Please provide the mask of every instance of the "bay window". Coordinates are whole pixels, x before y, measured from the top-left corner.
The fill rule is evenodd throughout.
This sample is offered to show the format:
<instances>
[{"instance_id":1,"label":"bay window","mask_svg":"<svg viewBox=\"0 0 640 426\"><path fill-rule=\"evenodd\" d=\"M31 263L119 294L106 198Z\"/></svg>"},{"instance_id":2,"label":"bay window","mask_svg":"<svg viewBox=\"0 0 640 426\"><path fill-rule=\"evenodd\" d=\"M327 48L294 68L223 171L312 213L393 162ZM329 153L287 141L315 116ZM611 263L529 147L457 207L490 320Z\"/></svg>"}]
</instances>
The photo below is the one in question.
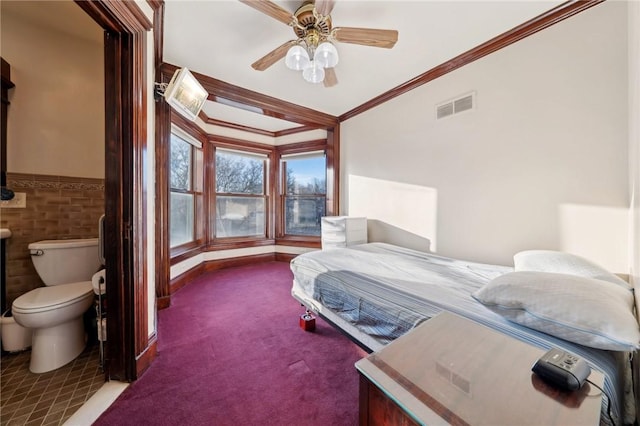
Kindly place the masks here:
<instances>
[{"instance_id":1,"label":"bay window","mask_svg":"<svg viewBox=\"0 0 640 426\"><path fill-rule=\"evenodd\" d=\"M268 202L267 191L267 183L268 159L266 155L236 150L217 148L215 152L215 238L265 237L267 220L266 215Z\"/></svg>"},{"instance_id":2,"label":"bay window","mask_svg":"<svg viewBox=\"0 0 640 426\"><path fill-rule=\"evenodd\" d=\"M280 160L281 164L281 193L283 198L284 230L284 235L301 236L320 236L320 227L321 217L326 215L327 173L326 157L324 151L311 152L282 155Z\"/></svg>"},{"instance_id":3,"label":"bay window","mask_svg":"<svg viewBox=\"0 0 640 426\"><path fill-rule=\"evenodd\" d=\"M202 145L199 141L177 127L172 125L170 141L170 174L169 181L170 185L169 214L170 230L169 235L171 248L194 242L197 238L197 230L196 230L198 205L202 194L202 181L203 159Z\"/></svg>"},{"instance_id":4,"label":"bay window","mask_svg":"<svg viewBox=\"0 0 640 426\"><path fill-rule=\"evenodd\" d=\"M275 146L271 146L218 136L204 135L194 136L192 127L187 124L186 131L172 123L170 140L169 201L169 237L171 257L177 262L203 250L222 250L274 244L308 247L318 247L320 243L320 223L323 216L335 214L337 210L335 184L335 153L333 145L327 140L321 139Z\"/></svg>"}]
</instances>

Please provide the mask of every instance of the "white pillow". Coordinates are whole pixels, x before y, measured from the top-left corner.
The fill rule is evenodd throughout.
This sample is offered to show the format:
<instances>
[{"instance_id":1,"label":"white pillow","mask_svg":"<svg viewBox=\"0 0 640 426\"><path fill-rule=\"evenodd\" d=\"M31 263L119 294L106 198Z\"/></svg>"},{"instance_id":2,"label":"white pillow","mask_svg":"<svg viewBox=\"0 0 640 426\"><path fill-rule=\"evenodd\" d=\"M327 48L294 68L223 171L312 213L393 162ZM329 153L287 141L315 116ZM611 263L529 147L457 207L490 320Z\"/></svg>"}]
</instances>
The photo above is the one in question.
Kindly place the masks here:
<instances>
[{"instance_id":1,"label":"white pillow","mask_svg":"<svg viewBox=\"0 0 640 426\"><path fill-rule=\"evenodd\" d=\"M584 277L595 278L617 284L629 289L631 288L630 284L604 268L589 260L576 255L564 252L548 250L526 250L518 253L514 255L514 267L515 271L529 271L552 272L576 275Z\"/></svg>"},{"instance_id":2,"label":"white pillow","mask_svg":"<svg viewBox=\"0 0 640 426\"><path fill-rule=\"evenodd\" d=\"M618 351L631 351L640 348L640 329L633 313L633 293L618 285L605 281L565 274L527 271L507 273L494 279L471 295L486 307L512 321L533 329L570 341L590 347Z\"/></svg>"}]
</instances>

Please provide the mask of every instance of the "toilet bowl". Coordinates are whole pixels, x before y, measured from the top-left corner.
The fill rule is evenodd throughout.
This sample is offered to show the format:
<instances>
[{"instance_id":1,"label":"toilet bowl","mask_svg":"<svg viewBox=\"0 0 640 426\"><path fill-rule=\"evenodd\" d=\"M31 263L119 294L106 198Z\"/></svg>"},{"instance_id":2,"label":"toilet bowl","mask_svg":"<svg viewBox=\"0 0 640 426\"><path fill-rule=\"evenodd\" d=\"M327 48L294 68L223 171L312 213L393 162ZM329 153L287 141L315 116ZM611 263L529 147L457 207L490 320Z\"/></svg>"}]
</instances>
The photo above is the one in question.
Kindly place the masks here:
<instances>
[{"instance_id":1,"label":"toilet bowl","mask_svg":"<svg viewBox=\"0 0 640 426\"><path fill-rule=\"evenodd\" d=\"M83 315L92 305L94 296L91 278L101 265L98 259L98 238L91 239L59 240L47 240L29 244L29 248L35 268L46 286L34 289L16 299L11 306L16 323L33 330L30 371L34 373L42 373L56 369L70 362L83 352L86 342Z\"/></svg>"},{"instance_id":2,"label":"toilet bowl","mask_svg":"<svg viewBox=\"0 0 640 426\"><path fill-rule=\"evenodd\" d=\"M71 361L81 354L86 344L83 315L91 306L93 301L93 289L91 281L75 283L65 284L52 287L43 287L35 289L17 298L12 305L12 311L16 322L33 330L30 366L30 371L34 373L41 373L53 370Z\"/></svg>"}]
</instances>

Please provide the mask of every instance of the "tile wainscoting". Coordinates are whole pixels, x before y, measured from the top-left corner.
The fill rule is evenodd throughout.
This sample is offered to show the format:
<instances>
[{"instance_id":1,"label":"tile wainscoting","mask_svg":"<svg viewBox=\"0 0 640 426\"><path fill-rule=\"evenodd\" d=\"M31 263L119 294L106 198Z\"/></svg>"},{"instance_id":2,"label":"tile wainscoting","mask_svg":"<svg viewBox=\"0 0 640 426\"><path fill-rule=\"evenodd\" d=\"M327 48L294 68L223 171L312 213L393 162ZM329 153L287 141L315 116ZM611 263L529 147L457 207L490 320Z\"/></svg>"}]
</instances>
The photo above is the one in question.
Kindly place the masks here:
<instances>
[{"instance_id":1,"label":"tile wainscoting","mask_svg":"<svg viewBox=\"0 0 640 426\"><path fill-rule=\"evenodd\" d=\"M98 237L98 219L104 212L104 179L10 173L7 173L7 187L15 192L26 193L26 208L1 208L0 227L12 230L12 237L6 241L6 271L7 307L20 295L43 285L33 266L27 246L32 242L48 239L87 238Z\"/></svg>"}]
</instances>

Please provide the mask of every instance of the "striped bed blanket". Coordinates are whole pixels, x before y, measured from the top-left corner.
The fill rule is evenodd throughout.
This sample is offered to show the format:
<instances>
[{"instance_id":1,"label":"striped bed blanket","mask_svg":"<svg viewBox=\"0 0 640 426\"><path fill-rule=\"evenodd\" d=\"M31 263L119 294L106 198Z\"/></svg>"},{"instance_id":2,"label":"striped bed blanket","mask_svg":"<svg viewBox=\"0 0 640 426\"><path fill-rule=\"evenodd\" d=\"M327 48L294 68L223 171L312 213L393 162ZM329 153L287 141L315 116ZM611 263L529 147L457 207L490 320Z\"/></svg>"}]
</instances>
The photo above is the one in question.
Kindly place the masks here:
<instances>
[{"instance_id":1,"label":"striped bed blanket","mask_svg":"<svg viewBox=\"0 0 640 426\"><path fill-rule=\"evenodd\" d=\"M625 424L636 415L627 407L634 405L628 354L589 348L554 337L511 322L491 311L472 298L471 294L496 277L513 270L511 267L478 263L440 256L382 243L370 243L346 248L309 252L296 257L291 263L296 291L317 302L356 329L383 345L406 333L416 326L443 311L453 312L542 349L559 347L583 357L592 366L605 374L604 390L608 397L603 399L602 423Z\"/></svg>"}]
</instances>

